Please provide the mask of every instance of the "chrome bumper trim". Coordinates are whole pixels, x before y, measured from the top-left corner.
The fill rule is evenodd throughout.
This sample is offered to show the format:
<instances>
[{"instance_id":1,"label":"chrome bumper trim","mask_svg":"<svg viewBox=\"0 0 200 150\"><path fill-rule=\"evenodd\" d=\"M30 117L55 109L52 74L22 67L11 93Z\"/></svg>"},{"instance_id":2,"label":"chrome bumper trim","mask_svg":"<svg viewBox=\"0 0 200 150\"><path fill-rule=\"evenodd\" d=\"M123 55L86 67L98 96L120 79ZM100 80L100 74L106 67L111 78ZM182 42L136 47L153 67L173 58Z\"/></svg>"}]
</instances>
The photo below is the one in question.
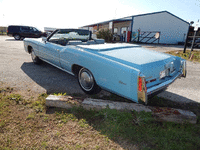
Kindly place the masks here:
<instances>
[{"instance_id":1,"label":"chrome bumper trim","mask_svg":"<svg viewBox=\"0 0 200 150\"><path fill-rule=\"evenodd\" d=\"M169 80L159 84L148 89L147 90L147 95L153 94L154 93L165 88L171 84L178 78L183 75L182 74L180 71L176 76Z\"/></svg>"}]
</instances>

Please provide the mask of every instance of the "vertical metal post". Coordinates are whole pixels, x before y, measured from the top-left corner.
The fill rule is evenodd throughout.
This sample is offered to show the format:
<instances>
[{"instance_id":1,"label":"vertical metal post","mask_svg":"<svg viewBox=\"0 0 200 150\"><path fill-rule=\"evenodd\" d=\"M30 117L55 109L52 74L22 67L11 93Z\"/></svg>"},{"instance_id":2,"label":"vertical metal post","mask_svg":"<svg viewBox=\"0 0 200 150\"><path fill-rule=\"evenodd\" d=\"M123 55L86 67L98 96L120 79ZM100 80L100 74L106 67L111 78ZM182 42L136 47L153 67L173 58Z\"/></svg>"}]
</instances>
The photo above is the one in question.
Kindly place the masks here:
<instances>
[{"instance_id":1,"label":"vertical metal post","mask_svg":"<svg viewBox=\"0 0 200 150\"><path fill-rule=\"evenodd\" d=\"M195 31L192 43L191 50L192 52L193 50L193 46L195 41L196 31Z\"/></svg>"},{"instance_id":2,"label":"vertical metal post","mask_svg":"<svg viewBox=\"0 0 200 150\"><path fill-rule=\"evenodd\" d=\"M198 31L198 26L199 20L198 20L194 29L195 32L193 38L191 49L190 53L189 58L191 57L191 53L193 50L193 46L195 41L196 31Z\"/></svg>"},{"instance_id":3,"label":"vertical metal post","mask_svg":"<svg viewBox=\"0 0 200 150\"><path fill-rule=\"evenodd\" d=\"M133 25L133 21L134 17L132 17L131 26L131 31L130 35L131 33L130 38L130 43L132 39L132 35Z\"/></svg>"},{"instance_id":4,"label":"vertical metal post","mask_svg":"<svg viewBox=\"0 0 200 150\"><path fill-rule=\"evenodd\" d=\"M114 34L114 20L112 23L112 34Z\"/></svg>"},{"instance_id":5,"label":"vertical metal post","mask_svg":"<svg viewBox=\"0 0 200 150\"><path fill-rule=\"evenodd\" d=\"M186 38L184 45L184 49L183 53L187 52L186 51L187 44L188 40L189 31L190 27L190 24L189 26Z\"/></svg>"},{"instance_id":6,"label":"vertical metal post","mask_svg":"<svg viewBox=\"0 0 200 150\"><path fill-rule=\"evenodd\" d=\"M159 32L158 45L160 41L161 32Z\"/></svg>"},{"instance_id":7,"label":"vertical metal post","mask_svg":"<svg viewBox=\"0 0 200 150\"><path fill-rule=\"evenodd\" d=\"M138 30L138 41L137 41L139 44L140 32L140 27Z\"/></svg>"}]
</instances>

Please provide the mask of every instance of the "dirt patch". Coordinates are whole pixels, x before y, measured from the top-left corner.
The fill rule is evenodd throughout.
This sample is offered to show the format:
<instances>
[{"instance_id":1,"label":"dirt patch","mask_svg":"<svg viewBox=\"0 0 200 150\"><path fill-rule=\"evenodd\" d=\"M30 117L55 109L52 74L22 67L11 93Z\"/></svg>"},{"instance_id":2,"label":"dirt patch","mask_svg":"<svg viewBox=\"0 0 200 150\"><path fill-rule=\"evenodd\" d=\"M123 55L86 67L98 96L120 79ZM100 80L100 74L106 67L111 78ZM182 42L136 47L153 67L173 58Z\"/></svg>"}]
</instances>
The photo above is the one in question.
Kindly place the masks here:
<instances>
[{"instance_id":1,"label":"dirt patch","mask_svg":"<svg viewBox=\"0 0 200 150\"><path fill-rule=\"evenodd\" d=\"M166 108L156 107L152 107L152 111L155 113L157 113L162 114L167 116L168 115L173 115L171 114L175 115L179 115L180 113L180 112L174 109L170 108Z\"/></svg>"}]
</instances>

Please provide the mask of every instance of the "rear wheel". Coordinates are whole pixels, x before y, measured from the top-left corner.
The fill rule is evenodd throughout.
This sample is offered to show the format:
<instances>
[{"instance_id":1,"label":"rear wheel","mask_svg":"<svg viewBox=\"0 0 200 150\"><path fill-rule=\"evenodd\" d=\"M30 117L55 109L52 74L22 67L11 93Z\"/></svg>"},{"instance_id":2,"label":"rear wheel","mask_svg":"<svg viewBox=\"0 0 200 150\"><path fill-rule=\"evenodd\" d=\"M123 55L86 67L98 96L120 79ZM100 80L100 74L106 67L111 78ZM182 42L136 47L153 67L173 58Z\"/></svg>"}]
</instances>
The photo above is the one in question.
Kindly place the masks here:
<instances>
[{"instance_id":1,"label":"rear wheel","mask_svg":"<svg viewBox=\"0 0 200 150\"><path fill-rule=\"evenodd\" d=\"M32 61L36 64L41 64L42 62L39 58L39 57L35 55L35 53L33 49L31 49L31 55Z\"/></svg>"},{"instance_id":2,"label":"rear wheel","mask_svg":"<svg viewBox=\"0 0 200 150\"><path fill-rule=\"evenodd\" d=\"M20 40L21 38L22 37L18 34L15 34L14 36L15 40Z\"/></svg>"},{"instance_id":3,"label":"rear wheel","mask_svg":"<svg viewBox=\"0 0 200 150\"><path fill-rule=\"evenodd\" d=\"M78 77L78 81L80 86L85 93L88 94L95 94L99 93L101 89L96 83L94 78L92 74L89 70L85 68L81 68L79 71Z\"/></svg>"}]
</instances>

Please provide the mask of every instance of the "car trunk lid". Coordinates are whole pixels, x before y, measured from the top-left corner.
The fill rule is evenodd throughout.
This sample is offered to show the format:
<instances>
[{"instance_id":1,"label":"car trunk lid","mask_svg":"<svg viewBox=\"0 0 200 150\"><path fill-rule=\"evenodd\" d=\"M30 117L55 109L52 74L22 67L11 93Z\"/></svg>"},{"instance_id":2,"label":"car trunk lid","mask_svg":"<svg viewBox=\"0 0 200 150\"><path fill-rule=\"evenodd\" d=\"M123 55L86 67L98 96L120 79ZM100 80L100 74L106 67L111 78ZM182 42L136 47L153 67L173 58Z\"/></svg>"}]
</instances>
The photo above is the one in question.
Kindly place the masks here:
<instances>
[{"instance_id":1,"label":"car trunk lid","mask_svg":"<svg viewBox=\"0 0 200 150\"><path fill-rule=\"evenodd\" d=\"M147 84L147 88L165 81L169 79L171 75L172 76L179 71L178 65L179 67L180 63L176 58L175 56L170 55L150 50L145 49L140 46L132 44L101 44L99 45L81 45L80 47L88 50L99 55L109 59L123 64L129 66L139 69L144 76Z\"/></svg>"}]
</instances>

